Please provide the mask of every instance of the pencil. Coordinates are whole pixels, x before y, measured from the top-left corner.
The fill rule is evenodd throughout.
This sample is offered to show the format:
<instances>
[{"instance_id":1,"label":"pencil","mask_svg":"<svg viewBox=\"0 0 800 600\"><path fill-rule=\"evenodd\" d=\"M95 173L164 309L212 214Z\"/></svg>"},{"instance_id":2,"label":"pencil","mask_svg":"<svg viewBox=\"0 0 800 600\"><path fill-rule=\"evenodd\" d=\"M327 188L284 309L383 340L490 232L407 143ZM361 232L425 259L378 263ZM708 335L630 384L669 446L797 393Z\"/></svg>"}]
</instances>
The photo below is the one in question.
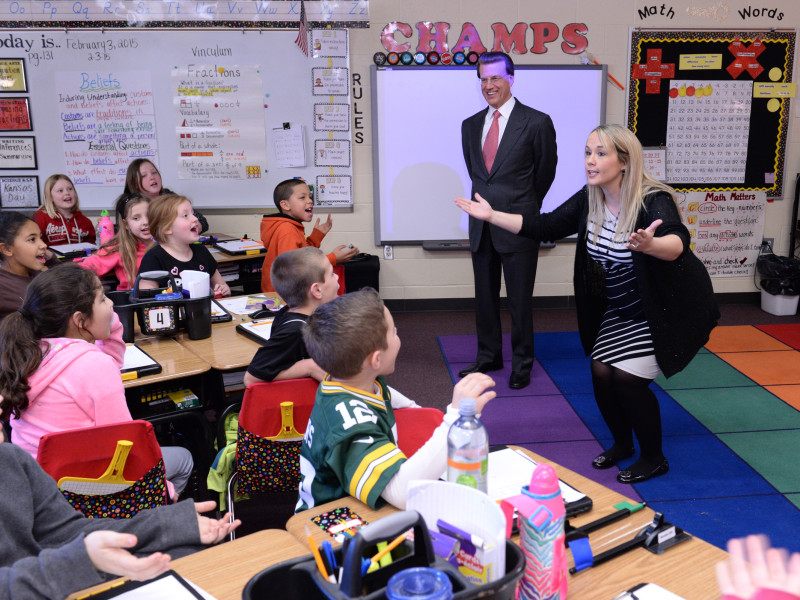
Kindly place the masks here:
<instances>
[{"instance_id":1,"label":"pencil","mask_svg":"<svg viewBox=\"0 0 800 600\"><path fill-rule=\"evenodd\" d=\"M325 579L333 583L335 583L333 576L328 574L321 557L319 550L311 534L307 525L304 525L306 535L313 555L317 564L319 570Z\"/></svg>"},{"instance_id":2,"label":"pencil","mask_svg":"<svg viewBox=\"0 0 800 600\"><path fill-rule=\"evenodd\" d=\"M402 543L406 538L407 533L403 533L391 542L384 548L376 554L370 559L372 563L377 563L384 556L390 552Z\"/></svg>"}]
</instances>

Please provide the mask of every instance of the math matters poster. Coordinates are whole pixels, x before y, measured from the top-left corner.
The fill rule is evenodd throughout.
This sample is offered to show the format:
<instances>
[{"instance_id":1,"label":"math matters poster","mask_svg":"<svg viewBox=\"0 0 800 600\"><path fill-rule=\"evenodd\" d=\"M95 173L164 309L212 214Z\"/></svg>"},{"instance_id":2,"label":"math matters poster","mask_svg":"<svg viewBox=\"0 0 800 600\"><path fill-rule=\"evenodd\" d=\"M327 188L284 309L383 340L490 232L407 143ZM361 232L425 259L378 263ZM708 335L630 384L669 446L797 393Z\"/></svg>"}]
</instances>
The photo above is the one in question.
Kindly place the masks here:
<instances>
[{"instance_id":1,"label":"math matters poster","mask_svg":"<svg viewBox=\"0 0 800 600\"><path fill-rule=\"evenodd\" d=\"M690 247L706 267L711 277L732 277L752 275L761 246L764 224L766 200L766 192L750 190L726 190L719 191L679 193L679 206L690 233L691 239Z\"/></svg>"}]
</instances>

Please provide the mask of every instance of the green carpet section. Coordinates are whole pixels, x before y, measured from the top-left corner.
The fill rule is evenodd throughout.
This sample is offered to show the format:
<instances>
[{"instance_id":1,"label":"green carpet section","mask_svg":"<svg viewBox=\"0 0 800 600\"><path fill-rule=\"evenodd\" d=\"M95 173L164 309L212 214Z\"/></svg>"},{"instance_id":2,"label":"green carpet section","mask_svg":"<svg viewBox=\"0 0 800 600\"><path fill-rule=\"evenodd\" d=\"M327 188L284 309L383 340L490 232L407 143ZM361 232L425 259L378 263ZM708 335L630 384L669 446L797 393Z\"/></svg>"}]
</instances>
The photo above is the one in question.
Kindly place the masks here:
<instances>
[{"instance_id":1,"label":"green carpet section","mask_svg":"<svg viewBox=\"0 0 800 600\"><path fill-rule=\"evenodd\" d=\"M800 430L779 430L777 431L753 432L718 434L719 438L740 457L752 467L781 493L791 493L800 492L800 462L797 458L800 445Z\"/></svg>"},{"instance_id":2,"label":"green carpet section","mask_svg":"<svg viewBox=\"0 0 800 600\"><path fill-rule=\"evenodd\" d=\"M738 432L800 428L800 413L768 391L759 386L752 385L748 387L731 388L670 390L670 396L701 423L713 433Z\"/></svg>"},{"instance_id":3,"label":"green carpet section","mask_svg":"<svg viewBox=\"0 0 800 600\"><path fill-rule=\"evenodd\" d=\"M714 354L708 353L698 353L689 365L681 372L668 379L661 375L654 381L665 391L681 389L691 389L720 388L750 386L755 386L754 382Z\"/></svg>"}]
</instances>

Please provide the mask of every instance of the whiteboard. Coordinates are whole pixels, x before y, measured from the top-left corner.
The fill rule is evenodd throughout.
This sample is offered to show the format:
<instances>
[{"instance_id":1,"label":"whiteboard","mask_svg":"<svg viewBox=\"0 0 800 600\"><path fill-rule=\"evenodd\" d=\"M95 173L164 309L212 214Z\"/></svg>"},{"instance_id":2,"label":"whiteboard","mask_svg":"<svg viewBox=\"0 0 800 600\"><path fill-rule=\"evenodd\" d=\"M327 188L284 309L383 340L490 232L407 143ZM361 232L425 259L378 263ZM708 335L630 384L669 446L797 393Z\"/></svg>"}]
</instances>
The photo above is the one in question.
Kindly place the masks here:
<instances>
[{"instance_id":1,"label":"whiteboard","mask_svg":"<svg viewBox=\"0 0 800 600\"><path fill-rule=\"evenodd\" d=\"M468 217L452 203L455 197L470 197L471 183L464 162L461 139L461 121L486 107L475 67L426 67L378 68L373 66L371 71L375 226L375 245L394 243L421 243L427 241L459 241L468 239ZM516 66L512 94L522 103L549 114L556 129L558 153L556 177L543 203L543 212L550 212L586 183L583 152L589 132L605 120L606 66L555 65L551 66Z\"/></svg>"},{"instance_id":2,"label":"whiteboard","mask_svg":"<svg viewBox=\"0 0 800 600\"><path fill-rule=\"evenodd\" d=\"M85 85L98 91L94 98L123 93L129 105L118 106L106 100L99 103L107 122L93 124L108 131L128 125L142 135L141 144L128 142L118 160L110 154L105 162L89 156L85 175L75 178L82 209L110 208L124 186L124 172L131 159L138 156L152 159L162 174L163 186L190 198L199 208L271 208L274 185L282 180L299 176L314 184L318 176L340 175L350 191L352 175L350 117L350 79L346 44L336 57L306 57L295 44L296 31L205 29L102 30L98 29L0 29L3 41L2 58L24 58L34 132L24 133L35 137L37 169L20 171L0 170L2 176L38 175L41 186L51 173L77 174L76 164L67 164L87 146L80 138L81 119L87 120L89 100L75 91ZM232 176L223 166L187 169L180 156L192 147L192 138L182 137L179 107L178 90L182 80L174 74L180 71L196 82L207 73L218 74L225 86L227 76L237 75L242 98L249 98L249 106L223 106L241 138L241 148L247 159L260 155L246 178ZM286 122L294 133L302 130L305 166L279 167L274 143ZM340 151L335 155L336 167L316 165L315 146L332 142ZM321 105L337 104L336 131L320 130L318 118ZM322 79L333 66L341 76L335 94L322 95L313 78ZM122 109L135 113L114 118ZM205 134L201 120L195 134ZM183 126L194 125L189 118Z\"/></svg>"}]
</instances>

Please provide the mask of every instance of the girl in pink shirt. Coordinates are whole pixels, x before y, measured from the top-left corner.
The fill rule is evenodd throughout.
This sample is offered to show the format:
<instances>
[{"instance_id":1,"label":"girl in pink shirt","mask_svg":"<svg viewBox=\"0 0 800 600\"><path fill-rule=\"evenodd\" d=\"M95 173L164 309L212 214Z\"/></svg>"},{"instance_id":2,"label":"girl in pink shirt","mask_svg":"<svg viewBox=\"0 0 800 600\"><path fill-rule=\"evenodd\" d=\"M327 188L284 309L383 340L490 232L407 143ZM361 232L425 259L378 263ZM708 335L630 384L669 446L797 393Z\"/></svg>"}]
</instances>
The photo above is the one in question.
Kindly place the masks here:
<instances>
[{"instance_id":1,"label":"girl in pink shirt","mask_svg":"<svg viewBox=\"0 0 800 600\"><path fill-rule=\"evenodd\" d=\"M74 264L65 264L46 271L34 279L29 286L22 306L0 322L0 419L12 421L12 442L36 458L40 438L47 433L131 421L120 374L125 352L121 324L96 275ZM161 448L168 477L179 494L187 482L193 466L191 455L185 448Z\"/></svg>"},{"instance_id":2,"label":"girl in pink shirt","mask_svg":"<svg viewBox=\"0 0 800 600\"><path fill-rule=\"evenodd\" d=\"M139 194L120 196L115 205L118 231L116 235L99 249L97 253L85 258L74 259L83 267L91 270L100 276L112 270L119 281L118 290L130 290L137 275L142 258L149 248L154 244L149 230L147 213L149 198Z\"/></svg>"}]
</instances>

